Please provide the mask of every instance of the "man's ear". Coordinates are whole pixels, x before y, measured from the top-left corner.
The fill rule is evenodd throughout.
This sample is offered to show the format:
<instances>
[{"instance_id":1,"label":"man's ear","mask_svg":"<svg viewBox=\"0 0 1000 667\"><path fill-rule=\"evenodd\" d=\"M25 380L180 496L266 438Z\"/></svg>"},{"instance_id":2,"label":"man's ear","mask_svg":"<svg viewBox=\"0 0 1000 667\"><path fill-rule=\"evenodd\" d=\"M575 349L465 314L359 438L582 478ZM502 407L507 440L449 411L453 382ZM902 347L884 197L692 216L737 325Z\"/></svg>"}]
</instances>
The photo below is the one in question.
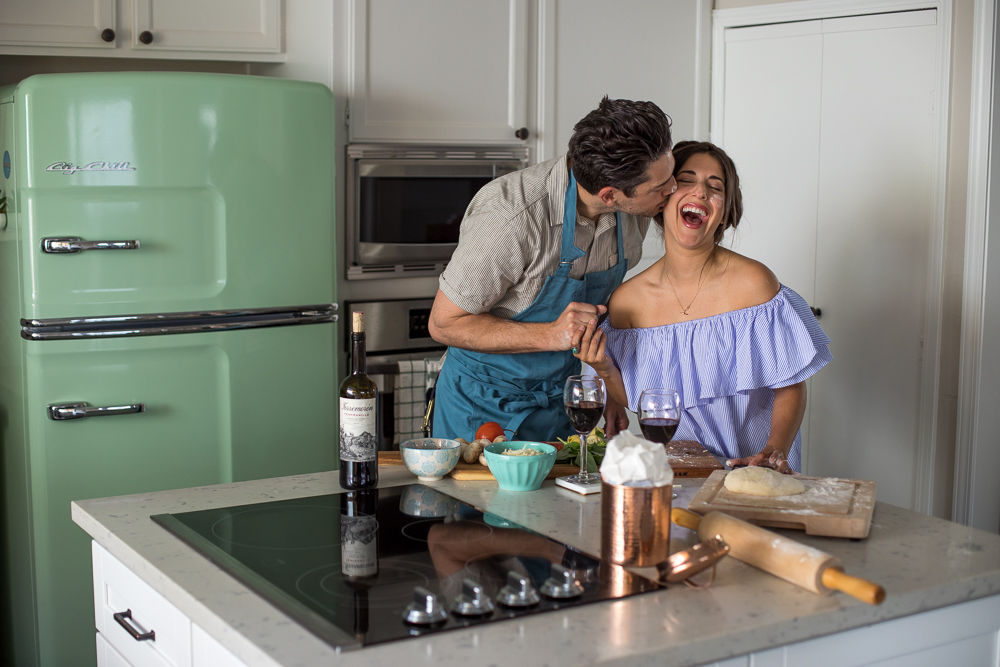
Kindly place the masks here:
<instances>
[{"instance_id":1,"label":"man's ear","mask_svg":"<svg viewBox=\"0 0 1000 667\"><path fill-rule=\"evenodd\" d=\"M622 192L619 190L611 186L607 186L598 191L597 195L602 204L610 208L617 208L616 197L616 193Z\"/></svg>"}]
</instances>

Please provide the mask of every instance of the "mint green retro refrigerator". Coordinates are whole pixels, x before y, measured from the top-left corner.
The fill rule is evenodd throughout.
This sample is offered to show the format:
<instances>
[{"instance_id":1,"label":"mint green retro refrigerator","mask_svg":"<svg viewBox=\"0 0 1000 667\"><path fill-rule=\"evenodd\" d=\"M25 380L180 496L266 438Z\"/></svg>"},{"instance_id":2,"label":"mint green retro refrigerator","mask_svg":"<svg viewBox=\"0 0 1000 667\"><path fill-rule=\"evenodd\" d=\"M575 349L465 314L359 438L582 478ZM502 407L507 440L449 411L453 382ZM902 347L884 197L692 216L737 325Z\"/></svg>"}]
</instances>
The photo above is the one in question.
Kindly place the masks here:
<instances>
[{"instance_id":1,"label":"mint green retro refrigerator","mask_svg":"<svg viewBox=\"0 0 1000 667\"><path fill-rule=\"evenodd\" d=\"M334 254L332 184L332 98L328 89L318 84L246 76L168 73L102 73L36 76L0 90L0 198L6 197L0 227L0 445L2 449L2 569L4 665L57 667L95 664L95 628L89 537L71 521L70 501L335 469L336 463Z\"/></svg>"}]
</instances>

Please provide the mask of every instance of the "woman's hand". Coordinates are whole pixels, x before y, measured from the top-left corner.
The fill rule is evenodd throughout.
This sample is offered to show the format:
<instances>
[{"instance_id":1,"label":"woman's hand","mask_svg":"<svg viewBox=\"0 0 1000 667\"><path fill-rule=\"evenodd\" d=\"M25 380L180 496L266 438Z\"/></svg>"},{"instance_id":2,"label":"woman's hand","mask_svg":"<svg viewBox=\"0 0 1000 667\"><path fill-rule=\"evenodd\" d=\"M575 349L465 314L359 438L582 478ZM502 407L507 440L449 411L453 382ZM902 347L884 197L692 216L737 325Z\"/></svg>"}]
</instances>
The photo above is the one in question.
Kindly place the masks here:
<instances>
[{"instance_id":1,"label":"woman's hand","mask_svg":"<svg viewBox=\"0 0 1000 667\"><path fill-rule=\"evenodd\" d=\"M592 320L585 329L582 339L578 348L574 348L574 356L590 366L600 375L604 377L614 368L613 363L606 353L605 348L605 341L606 337L603 330L596 327L596 320Z\"/></svg>"},{"instance_id":2,"label":"woman's hand","mask_svg":"<svg viewBox=\"0 0 1000 667\"><path fill-rule=\"evenodd\" d=\"M768 467L784 474L799 475L790 466L788 462L786 453L767 444L762 451L755 455L748 457L736 459L731 459L726 462L729 467L733 468L747 466L757 466Z\"/></svg>"}]
</instances>

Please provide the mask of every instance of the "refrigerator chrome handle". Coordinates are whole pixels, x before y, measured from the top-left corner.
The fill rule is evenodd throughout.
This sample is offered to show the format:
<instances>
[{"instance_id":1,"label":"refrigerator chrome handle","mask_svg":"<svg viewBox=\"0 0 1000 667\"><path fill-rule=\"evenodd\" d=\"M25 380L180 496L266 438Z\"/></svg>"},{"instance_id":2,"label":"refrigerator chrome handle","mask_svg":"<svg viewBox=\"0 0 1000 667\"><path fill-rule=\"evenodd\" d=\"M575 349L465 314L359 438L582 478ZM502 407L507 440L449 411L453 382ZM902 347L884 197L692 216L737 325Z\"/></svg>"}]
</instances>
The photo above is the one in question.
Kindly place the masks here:
<instances>
[{"instance_id":1,"label":"refrigerator chrome handle","mask_svg":"<svg viewBox=\"0 0 1000 667\"><path fill-rule=\"evenodd\" d=\"M139 249L140 245L139 240L94 241L84 241L79 237L52 237L42 239L42 252L50 254L62 254L75 253L87 250L130 250Z\"/></svg>"},{"instance_id":2,"label":"refrigerator chrome handle","mask_svg":"<svg viewBox=\"0 0 1000 667\"><path fill-rule=\"evenodd\" d=\"M87 417L110 416L139 413L144 412L146 407L144 403L116 406L94 407L85 402L72 403L50 404L47 409L49 418L56 421L81 419Z\"/></svg>"}]
</instances>

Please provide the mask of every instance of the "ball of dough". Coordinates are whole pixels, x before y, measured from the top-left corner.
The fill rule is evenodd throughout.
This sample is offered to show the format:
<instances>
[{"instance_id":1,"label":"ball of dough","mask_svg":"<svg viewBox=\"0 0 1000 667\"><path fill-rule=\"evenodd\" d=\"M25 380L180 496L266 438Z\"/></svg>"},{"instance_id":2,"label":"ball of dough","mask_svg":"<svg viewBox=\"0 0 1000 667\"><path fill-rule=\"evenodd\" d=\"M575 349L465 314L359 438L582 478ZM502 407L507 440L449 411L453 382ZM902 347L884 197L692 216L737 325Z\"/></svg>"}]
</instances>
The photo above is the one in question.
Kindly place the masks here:
<instances>
[{"instance_id":1,"label":"ball of dough","mask_svg":"<svg viewBox=\"0 0 1000 667\"><path fill-rule=\"evenodd\" d=\"M770 468L757 466L736 469L729 472L725 479L724 484L727 490L731 492L761 496L780 496L795 495L803 493L805 489L804 483L792 476L783 474Z\"/></svg>"}]
</instances>

